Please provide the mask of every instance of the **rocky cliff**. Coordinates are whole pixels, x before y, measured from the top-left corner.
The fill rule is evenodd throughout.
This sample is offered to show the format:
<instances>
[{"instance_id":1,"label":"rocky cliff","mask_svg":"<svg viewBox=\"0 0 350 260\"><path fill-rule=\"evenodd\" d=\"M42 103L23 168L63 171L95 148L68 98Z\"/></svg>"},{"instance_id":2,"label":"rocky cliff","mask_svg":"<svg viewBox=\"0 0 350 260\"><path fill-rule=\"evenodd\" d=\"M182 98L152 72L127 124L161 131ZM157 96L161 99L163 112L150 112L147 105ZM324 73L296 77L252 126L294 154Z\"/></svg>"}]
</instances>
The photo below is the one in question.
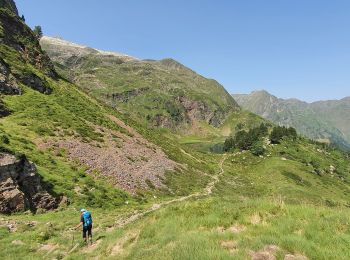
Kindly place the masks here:
<instances>
[{"instance_id":1,"label":"rocky cliff","mask_svg":"<svg viewBox=\"0 0 350 260\"><path fill-rule=\"evenodd\" d=\"M47 77L56 79L57 75L53 66L48 56L42 51L37 38L26 24L18 17L16 7L13 1L0 0L0 93L5 94L22 94L21 84L26 85L40 92L47 94L51 93L51 90L47 81ZM25 70L21 64L25 63L29 65Z\"/></svg>"},{"instance_id":2,"label":"rocky cliff","mask_svg":"<svg viewBox=\"0 0 350 260\"><path fill-rule=\"evenodd\" d=\"M0 213L10 213L29 210L35 212L39 209L43 209L48 210L57 208L59 200L48 193L43 186L39 176L38 176L35 165L29 162L25 156L18 158L12 154L0 152Z\"/></svg>"}]
</instances>

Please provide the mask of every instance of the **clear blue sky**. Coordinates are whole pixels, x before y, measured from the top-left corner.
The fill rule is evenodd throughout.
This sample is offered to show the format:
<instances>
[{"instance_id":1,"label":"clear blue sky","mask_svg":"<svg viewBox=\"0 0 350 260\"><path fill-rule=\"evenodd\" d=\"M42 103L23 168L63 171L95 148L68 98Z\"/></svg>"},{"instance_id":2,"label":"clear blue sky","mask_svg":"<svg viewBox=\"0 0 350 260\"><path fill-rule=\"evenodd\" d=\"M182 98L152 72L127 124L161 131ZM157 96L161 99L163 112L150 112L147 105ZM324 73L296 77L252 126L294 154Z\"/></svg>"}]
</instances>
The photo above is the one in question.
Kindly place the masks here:
<instances>
[{"instance_id":1,"label":"clear blue sky","mask_svg":"<svg viewBox=\"0 0 350 260\"><path fill-rule=\"evenodd\" d=\"M350 0L193 0L49 0L16 0L18 7L30 26L41 25L45 34L51 36L60 36L68 40L100 49L122 52L140 58L161 59L167 57L172 57L206 77L217 79L230 93L247 93L253 90L264 89L282 98L295 97L307 101L342 98L350 95Z\"/></svg>"}]
</instances>

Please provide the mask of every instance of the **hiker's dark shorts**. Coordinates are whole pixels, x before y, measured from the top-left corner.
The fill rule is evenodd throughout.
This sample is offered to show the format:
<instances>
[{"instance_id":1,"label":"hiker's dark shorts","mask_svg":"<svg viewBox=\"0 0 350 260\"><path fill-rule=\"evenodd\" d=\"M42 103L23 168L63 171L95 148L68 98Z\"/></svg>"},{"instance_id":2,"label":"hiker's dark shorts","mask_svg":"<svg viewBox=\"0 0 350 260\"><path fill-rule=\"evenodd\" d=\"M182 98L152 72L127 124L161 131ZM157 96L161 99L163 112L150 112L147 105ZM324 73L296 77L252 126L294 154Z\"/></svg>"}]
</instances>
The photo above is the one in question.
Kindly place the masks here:
<instances>
[{"instance_id":1,"label":"hiker's dark shorts","mask_svg":"<svg viewBox=\"0 0 350 260\"><path fill-rule=\"evenodd\" d=\"M85 227L83 227L83 238L86 238L86 235L87 233L90 238L92 235L92 225Z\"/></svg>"}]
</instances>

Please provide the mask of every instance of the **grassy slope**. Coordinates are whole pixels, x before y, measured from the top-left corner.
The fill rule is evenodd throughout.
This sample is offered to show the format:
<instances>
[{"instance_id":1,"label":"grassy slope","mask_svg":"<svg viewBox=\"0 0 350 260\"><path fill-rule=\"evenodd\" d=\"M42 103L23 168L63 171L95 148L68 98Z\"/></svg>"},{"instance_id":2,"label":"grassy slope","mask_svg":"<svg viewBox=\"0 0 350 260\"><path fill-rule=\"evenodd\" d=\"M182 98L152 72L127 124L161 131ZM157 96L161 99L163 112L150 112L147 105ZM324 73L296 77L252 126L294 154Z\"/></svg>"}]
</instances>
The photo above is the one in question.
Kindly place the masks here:
<instances>
[{"instance_id":1,"label":"grassy slope","mask_svg":"<svg viewBox=\"0 0 350 260\"><path fill-rule=\"evenodd\" d=\"M19 96L3 96L4 102L12 112L10 116L0 119L1 146L17 153L25 153L37 166L40 174L46 183L56 194L68 196L74 205L85 205L93 207L113 207L123 205L125 201L131 199L129 195L114 188L96 174L96 176L90 176L86 174L86 167L75 162L68 160L63 150L58 153L52 150L46 151L38 148L43 144L52 139L59 140L70 138L76 138L86 142L103 142L101 134L95 131L95 125L100 126L127 134L129 133L109 119L108 115L113 115L122 119L130 125L135 127L144 137L163 147L168 156L177 161L188 165L187 169L181 174L167 172L168 179L174 181L168 181L168 185L175 194L185 194L204 186L208 178L201 175L199 169L210 173L211 166L206 164L197 165L196 161L182 153L176 143L167 138L160 138L161 132L156 130L152 131L142 127L129 119L119 114L114 110L98 103L95 99L86 95L75 86L61 79L55 80L46 75L46 67L41 67L29 62L23 57L23 53L18 52L8 44L0 44L0 55L17 75L28 73L34 74L45 82L54 92L49 95L44 95L24 85L20 85L25 93ZM10 20L16 30L8 41L14 44L18 41L27 48L29 55L42 54L38 42L28 27L17 17L6 10L1 9L1 23L6 20ZM148 193L142 190L139 199L145 200L143 193ZM194 176L198 177L193 181L189 182ZM80 192L76 192L75 188L79 188ZM158 195L159 191L151 191ZM160 192L162 196L167 195Z\"/></svg>"},{"instance_id":2,"label":"grassy slope","mask_svg":"<svg viewBox=\"0 0 350 260\"><path fill-rule=\"evenodd\" d=\"M77 213L76 208L85 207L91 208L95 215L105 216L108 211L113 209L113 214L117 214L122 210L126 212L147 206L149 201L157 201L167 199L168 194L154 190L150 192L144 191L133 197L109 184L107 180L99 177L98 173L91 175L86 175L86 167L76 162L68 160L63 150L58 153L52 150L43 150L38 147L51 139L62 140L69 138L76 138L88 142L96 141L103 142L102 135L95 131L95 125L100 126L127 134L129 133L109 119L110 114L122 119L137 130L146 138L163 147L168 156L188 166L182 173L171 172L167 173L167 184L172 192L172 196L188 194L201 188L206 184L209 178L200 172L213 173L212 162L208 161L198 165L196 160L181 152L178 144L168 138L164 137L161 131L146 129L126 118L110 108L100 104L79 90L76 86L61 79L55 80L46 75L44 70L24 59L22 54L6 44L0 44L0 55L17 75L31 73L43 80L54 91L49 95L44 95L22 84L23 96L2 96L6 105L12 112L10 116L0 119L0 142L1 147L17 153L23 153L36 164L39 173L48 188L58 195L64 195L68 197L71 203L69 208L62 207L59 212L34 216L28 215L1 216L0 221L1 226L4 218L19 220L18 233L9 233L6 227L0 226L1 258L28 257L43 256L46 252L39 252L40 243L54 241L58 243L64 243L66 237L56 234L61 232L63 227L76 222L73 217ZM2 15L13 23L26 34L13 31L14 37L10 41L19 41L27 47L29 52L40 53L40 47L28 28L15 16L6 10L1 9ZM31 230L20 221L24 219L33 220L37 219L40 223L35 231ZM26 245L21 249L11 247L10 242L18 238L25 241ZM44 224L49 221L55 222L55 230L48 230ZM63 222L57 226L57 222Z\"/></svg>"},{"instance_id":3,"label":"grassy slope","mask_svg":"<svg viewBox=\"0 0 350 260\"><path fill-rule=\"evenodd\" d=\"M24 153L38 165L39 173L55 192L67 194L72 201L72 205L59 211L36 215L22 214L0 217L0 221L16 221L17 232L11 233L4 227L0 227L0 259L12 259L63 258L80 239L77 231L73 233L68 230L79 221L78 207L88 206L94 217L94 237L97 242L94 247L87 249L81 245L66 258L83 259L99 256L103 258L150 259L249 259L250 249L255 251L270 243L281 247L280 258L286 253L301 253L312 259L349 259L348 247L350 242L348 225L349 221L349 161L337 151L324 151L304 140L293 143L289 141L269 148L270 157L261 158L245 153L228 157L223 166L224 172L212 195L205 197L194 197L165 206L122 228L116 228L116 221L124 218L135 211L147 209L154 203L163 203L171 198L165 194L145 194L134 198L113 188L104 180L85 175L83 167L67 160L64 153L57 154L49 151L41 151L36 144L53 137L63 139L73 135L87 141L100 140L99 134L94 131L93 125L100 125L119 131L124 131L108 119L107 115L114 114L139 131L143 136L161 146L172 159L188 165L188 170L181 174L168 173L167 183L177 197L201 190L213 175L220 171L219 162L223 155L209 153L208 148L211 144L222 141L222 133L235 128L241 122L245 128L258 123L261 119L248 113L238 113L229 118L221 129L210 130L217 139L207 138L203 140L197 136L184 138L173 134L166 130L147 129L97 102L72 85L62 80L55 81L45 76L37 69L21 60L18 53L1 46L0 51L12 66L29 70L48 81L53 90L52 95L44 95L24 86L25 93L21 96L5 96L5 101L14 114L0 120L1 135L9 136L10 143L2 145L15 151ZM238 224L246 230L236 235L225 229ZM221 241L233 241L235 249L231 252L221 245ZM74 190L75 185L81 187L82 195L78 195ZM323 171L320 177L314 173L315 167ZM336 170L332 175L328 170L332 164ZM26 225L30 221L38 221L33 227ZM43 245L54 247L51 251L43 249ZM23 245L12 244L17 240L23 241ZM111 256L114 247L116 255ZM204 171L208 176L197 172Z\"/></svg>"},{"instance_id":4,"label":"grassy slope","mask_svg":"<svg viewBox=\"0 0 350 260\"><path fill-rule=\"evenodd\" d=\"M197 74L191 70L173 60L169 59L158 61L138 61L138 60L123 62L118 58L96 54L91 54L76 58L65 59L55 51L55 46L43 39L41 42L42 46L56 63L58 70L68 78L72 80L86 92L95 97L125 113L130 114L133 118L146 124L152 124L157 115L161 115L169 119L172 123L172 127L185 127L188 119L183 107L177 99L178 97L183 96L192 101L199 101L206 105L208 110L219 115L218 117L222 122L229 113L238 109L237 105L230 95L226 92L224 88L214 80L207 79ZM120 94L141 89L148 89L135 95L131 94L126 101L112 99L112 94Z\"/></svg>"},{"instance_id":5,"label":"grassy slope","mask_svg":"<svg viewBox=\"0 0 350 260\"><path fill-rule=\"evenodd\" d=\"M8 136L10 140L10 144L4 146L12 150L26 154L32 160L37 164L41 173L46 181L55 184L56 193L62 193L74 196L72 189L74 181L84 179L84 169L65 159L64 152L58 155L53 153L40 151L37 147L37 144L44 143L53 138L63 139L71 137L81 138L87 142L93 141L103 141L98 133L94 131L93 125L103 126L118 131L125 132L125 129L120 128L106 116L113 114L120 117L123 117L111 109L102 106L81 92L73 85L62 80L56 81L47 79L54 90L53 94L49 95L44 95L24 86L25 94L21 96L6 96L4 99L8 107L14 112L8 117L1 119L0 124L0 128L4 135ZM134 123L135 127L147 138L164 147L166 151L172 159L189 164L189 170L191 166L199 169L204 167L197 165L188 158L180 153L176 144L169 139L164 138L160 139L158 131L150 131L139 126ZM12 52L13 62L16 60L16 53ZM93 184L92 178L86 177L86 180ZM40 71L35 72L40 75ZM187 174L191 174L190 170Z\"/></svg>"},{"instance_id":6,"label":"grassy slope","mask_svg":"<svg viewBox=\"0 0 350 260\"><path fill-rule=\"evenodd\" d=\"M151 203L166 199L166 194L153 193L162 197L155 199L147 194L133 198L127 194L114 188L102 179L87 175L83 166L66 159L64 152L58 154L48 151L41 151L36 145L52 138L64 139L72 136L82 138L88 142L92 140L100 140L92 125L101 125L119 131L123 131L107 118L110 113L122 118L122 116L110 109L97 104L94 100L82 93L73 85L61 80L57 81L48 80L54 91L51 95L44 95L24 86L25 93L21 96L8 96L4 98L7 105L13 112L10 116L0 120L1 135L9 137L10 143L1 145L14 151L26 154L37 165L39 173L54 192L68 196L72 203L70 207L56 213L49 213L35 216L29 215L1 216L1 218L23 221L39 221L39 225L32 229L23 224L18 224L18 232L9 234L6 228L0 227L1 252L0 257L4 259L11 259L15 257L26 258L44 257L47 252L38 250L41 243L67 245L67 236L71 235L66 228L73 226L77 220L77 210L73 208L88 207L94 212L94 217L103 221L102 227L112 226L116 219L116 215L145 207ZM179 147L173 140L164 137L162 133L154 130L150 131L133 123L136 129L149 139L162 146L171 158L188 165L188 170L181 174L168 173L167 184L177 195L183 195L199 189L206 184L208 177L200 175L196 170L202 170L208 173L213 173L215 161L203 161L200 165L192 158L180 152ZM18 239L25 242L26 246L14 247L10 242ZM73 190L77 187L81 187L80 196ZM45 226L47 222L53 222L54 228ZM15 53L13 53L13 60L17 59ZM130 201L128 205L124 205L126 201ZM61 255L60 251L54 254ZM40 71L35 72L40 75Z\"/></svg>"},{"instance_id":7,"label":"grassy slope","mask_svg":"<svg viewBox=\"0 0 350 260\"><path fill-rule=\"evenodd\" d=\"M306 172L303 159L314 160L319 157L317 150L311 145L304 144L286 149L282 146L270 148L271 157L263 159L254 157L246 153L236 156L229 157L225 164L225 173L222 177L214 196L173 205L160 211L116 234L120 241L134 233L140 232L139 236L129 240L124 244L124 249L119 256L124 259L247 259L250 255L250 250L257 251L267 245L278 245L281 249L279 257L283 259L284 255L288 253L305 255L311 259L348 259L349 255L347 248L350 241L350 237L348 225L349 221L348 196L350 190L348 186L335 177L327 176L320 177L310 172ZM322 162L326 165L337 160L349 173L349 165L343 164L336 151L328 160ZM246 228L242 233L236 234L229 231L221 231L237 224ZM280 154L295 156L295 149L306 149L293 160L282 160ZM233 241L235 245L234 254L220 244L224 241ZM106 246L94 254L104 254L108 256L112 245ZM119 241L108 240L114 245Z\"/></svg>"},{"instance_id":8,"label":"grassy slope","mask_svg":"<svg viewBox=\"0 0 350 260\"><path fill-rule=\"evenodd\" d=\"M325 151L312 144L300 140L293 144L287 141L277 146L269 146L268 151L269 156L262 158L256 157L247 152L228 156L223 166L224 173L211 196L193 198L166 206L122 228L115 227L115 221L124 218L134 208L121 208L109 211L94 209L96 247L88 249L81 246L69 255L68 259L83 259L97 257L119 259L249 259L252 252L259 251L267 245L276 245L281 249L277 254L278 259L282 259L287 254L300 254L312 259L349 259L348 246L350 242L349 217L349 163L344 160L343 155L336 151ZM31 256L41 257L45 255L52 257L64 256L72 247L73 233L68 231L68 227L74 225L77 213L70 209L61 212L32 216L14 216L6 218L23 221L36 220L40 223L31 229L22 224L23 233L13 233L2 240L3 256L26 253L32 250ZM335 174L325 173L321 176L315 174L310 162L317 162L320 169L326 169L333 164L337 169ZM215 172L219 172L218 164L222 155L207 155L203 158L216 164ZM39 243L59 246L51 252L38 251ZM24 242L20 253L9 244L17 238ZM199 159L204 153L190 150ZM230 230L231 226L242 231L235 233ZM51 228L46 225L47 221L52 223ZM329 153L326 158L322 153Z\"/></svg>"}]
</instances>

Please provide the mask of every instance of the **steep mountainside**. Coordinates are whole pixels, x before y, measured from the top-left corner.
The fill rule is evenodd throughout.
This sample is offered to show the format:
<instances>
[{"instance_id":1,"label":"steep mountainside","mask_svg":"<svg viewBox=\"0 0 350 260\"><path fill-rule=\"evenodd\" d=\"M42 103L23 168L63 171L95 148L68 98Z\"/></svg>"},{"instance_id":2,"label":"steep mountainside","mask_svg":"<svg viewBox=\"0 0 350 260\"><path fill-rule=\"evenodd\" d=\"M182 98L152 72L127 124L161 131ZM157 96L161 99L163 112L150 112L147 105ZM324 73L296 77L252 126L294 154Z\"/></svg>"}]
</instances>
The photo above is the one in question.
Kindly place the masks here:
<instances>
[{"instance_id":1,"label":"steep mountainside","mask_svg":"<svg viewBox=\"0 0 350 260\"><path fill-rule=\"evenodd\" d=\"M175 193L179 190L166 179L187 178L201 174L191 167L201 168L180 152L179 147L164 137L160 139L158 131L149 132L131 121L125 122L117 112L100 104L94 99L81 92L76 86L64 80L58 76L49 58L42 50L36 37L31 30L18 16L13 6L8 1L0 0L0 93L2 94L0 128L0 149L13 154L25 154L36 166L38 170L20 170L5 174L6 178L0 180L1 193L17 189L18 193L12 192L14 201L18 196L22 196L20 192L26 189L16 182L26 175L39 174L49 186L51 191L59 196L66 196L75 203L84 202L91 205L118 205L129 197L122 190L133 194L146 192ZM23 210L29 208L13 205L8 208ZM0 196L0 204L5 203L6 198ZM39 179L32 183L40 183ZM195 181L191 187L197 186ZM35 197L32 192L29 197ZM27 165L33 165L28 161ZM44 189L38 188L38 192Z\"/></svg>"},{"instance_id":2,"label":"steep mountainside","mask_svg":"<svg viewBox=\"0 0 350 260\"><path fill-rule=\"evenodd\" d=\"M310 104L310 106L320 119L324 120L329 123L333 126L340 130L343 135L349 144L350 142L350 97L347 97L340 100L321 101Z\"/></svg>"},{"instance_id":3,"label":"steep mountainside","mask_svg":"<svg viewBox=\"0 0 350 260\"><path fill-rule=\"evenodd\" d=\"M294 127L302 134L310 138L322 141L329 141L346 150L350 150L350 98L345 98L341 100L327 101L321 101L312 103L308 103L294 99L281 99L274 96L265 91L256 91L249 94L235 94L233 96L240 106L269 120L277 124Z\"/></svg>"},{"instance_id":4,"label":"steep mountainside","mask_svg":"<svg viewBox=\"0 0 350 260\"><path fill-rule=\"evenodd\" d=\"M18 10L11 6L12 1L1 1L1 6L7 6L8 2L8 8L4 7L0 13L0 18L1 22L0 27L0 42L1 46L0 53L0 91L4 94L21 94L22 92L21 84L26 85L42 93L49 94L51 90L45 77L56 79L57 75L51 62L47 55L41 50L38 40L27 26L19 18L16 13L15 13L10 10ZM10 56L15 61L15 57L19 59L10 64ZM40 71L43 75L42 77L35 71ZM22 66L24 62L28 66Z\"/></svg>"},{"instance_id":5,"label":"steep mountainside","mask_svg":"<svg viewBox=\"0 0 350 260\"><path fill-rule=\"evenodd\" d=\"M205 122L215 127L220 126L231 112L238 111L239 107L223 87L214 80L207 79L197 74L171 58L158 61L148 60L139 60L126 55L100 51L68 42L57 38L43 37L41 41L41 45L55 63L58 69L69 79L76 83L86 92L125 113L129 113L135 119L152 126L171 128L178 128L187 126L191 127L199 122Z\"/></svg>"}]
</instances>

